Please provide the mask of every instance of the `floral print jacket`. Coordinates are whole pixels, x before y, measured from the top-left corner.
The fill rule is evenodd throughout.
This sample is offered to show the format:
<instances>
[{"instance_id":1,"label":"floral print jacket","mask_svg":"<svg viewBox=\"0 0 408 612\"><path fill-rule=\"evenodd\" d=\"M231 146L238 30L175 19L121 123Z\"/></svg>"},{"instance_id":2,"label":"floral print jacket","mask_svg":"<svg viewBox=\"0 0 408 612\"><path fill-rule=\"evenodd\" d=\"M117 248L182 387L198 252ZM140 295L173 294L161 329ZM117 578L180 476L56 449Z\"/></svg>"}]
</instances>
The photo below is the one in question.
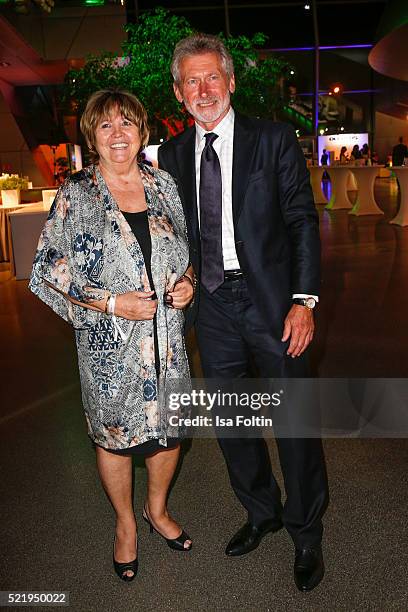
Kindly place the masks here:
<instances>
[{"instance_id":1,"label":"floral print jacket","mask_svg":"<svg viewBox=\"0 0 408 612\"><path fill-rule=\"evenodd\" d=\"M154 344L154 321L130 321L119 317L115 318L73 303L67 299L67 295L83 303L100 298L108 290L116 294L132 291L149 291L150 286L141 249L127 222L118 207L97 167L92 165L69 177L59 190L39 240L29 286L35 294L75 328L83 402L90 437L96 444L109 449L124 449L156 438L165 447L168 433L167 412L163 399L167 380L188 379L189 371L183 336L184 316L182 311L166 307L163 295L187 269L189 261L187 235L183 211L175 183L167 172L141 164L140 169L145 191L152 245L151 268L158 304L156 319L160 365L159 381L156 374Z\"/></svg>"}]
</instances>

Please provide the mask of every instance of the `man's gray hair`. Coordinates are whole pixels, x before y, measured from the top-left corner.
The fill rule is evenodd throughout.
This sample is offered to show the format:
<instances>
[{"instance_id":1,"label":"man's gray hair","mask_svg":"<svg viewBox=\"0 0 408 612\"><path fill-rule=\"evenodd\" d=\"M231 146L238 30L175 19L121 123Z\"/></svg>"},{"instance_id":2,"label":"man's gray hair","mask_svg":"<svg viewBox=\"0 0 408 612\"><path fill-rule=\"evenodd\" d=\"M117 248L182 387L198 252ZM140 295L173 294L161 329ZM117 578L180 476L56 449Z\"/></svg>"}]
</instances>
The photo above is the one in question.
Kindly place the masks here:
<instances>
[{"instance_id":1,"label":"man's gray hair","mask_svg":"<svg viewBox=\"0 0 408 612\"><path fill-rule=\"evenodd\" d=\"M174 50L171 68L171 73L176 84L180 84L180 66L181 62L185 57L190 56L199 55L205 53L215 53L220 57L222 65L229 79L234 74L234 67L232 58L229 52L219 37L203 33L199 33L181 40L177 44Z\"/></svg>"}]
</instances>

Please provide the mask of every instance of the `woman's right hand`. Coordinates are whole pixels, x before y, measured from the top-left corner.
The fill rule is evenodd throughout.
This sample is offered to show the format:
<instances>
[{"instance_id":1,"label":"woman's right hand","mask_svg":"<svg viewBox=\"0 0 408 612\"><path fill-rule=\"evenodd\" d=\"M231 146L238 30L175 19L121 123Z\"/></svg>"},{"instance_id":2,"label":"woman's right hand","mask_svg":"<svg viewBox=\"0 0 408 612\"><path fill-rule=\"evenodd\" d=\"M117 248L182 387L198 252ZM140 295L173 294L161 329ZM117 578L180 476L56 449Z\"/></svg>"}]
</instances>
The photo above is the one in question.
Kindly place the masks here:
<instances>
[{"instance_id":1,"label":"woman's right hand","mask_svg":"<svg viewBox=\"0 0 408 612\"><path fill-rule=\"evenodd\" d=\"M116 298L114 315L130 320L152 320L157 310L157 299L150 299L154 295L154 291L140 292L136 291L133 291L122 294L117 294Z\"/></svg>"}]
</instances>

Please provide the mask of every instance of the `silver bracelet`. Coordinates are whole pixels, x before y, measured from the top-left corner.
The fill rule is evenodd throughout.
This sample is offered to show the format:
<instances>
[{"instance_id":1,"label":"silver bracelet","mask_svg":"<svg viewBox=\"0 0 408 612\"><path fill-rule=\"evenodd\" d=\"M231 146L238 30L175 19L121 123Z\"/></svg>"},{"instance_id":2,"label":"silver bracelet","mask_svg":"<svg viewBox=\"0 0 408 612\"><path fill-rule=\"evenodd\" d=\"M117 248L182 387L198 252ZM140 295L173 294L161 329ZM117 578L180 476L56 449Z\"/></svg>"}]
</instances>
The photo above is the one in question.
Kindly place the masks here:
<instances>
[{"instance_id":1,"label":"silver bracelet","mask_svg":"<svg viewBox=\"0 0 408 612\"><path fill-rule=\"evenodd\" d=\"M112 293L108 291L107 290L106 301L104 311L105 314L107 314L107 309L110 297L112 296Z\"/></svg>"},{"instance_id":2,"label":"silver bracelet","mask_svg":"<svg viewBox=\"0 0 408 612\"><path fill-rule=\"evenodd\" d=\"M108 315L113 316L114 316L115 312L116 295L112 294L114 295L110 295L107 302L106 311Z\"/></svg>"}]
</instances>

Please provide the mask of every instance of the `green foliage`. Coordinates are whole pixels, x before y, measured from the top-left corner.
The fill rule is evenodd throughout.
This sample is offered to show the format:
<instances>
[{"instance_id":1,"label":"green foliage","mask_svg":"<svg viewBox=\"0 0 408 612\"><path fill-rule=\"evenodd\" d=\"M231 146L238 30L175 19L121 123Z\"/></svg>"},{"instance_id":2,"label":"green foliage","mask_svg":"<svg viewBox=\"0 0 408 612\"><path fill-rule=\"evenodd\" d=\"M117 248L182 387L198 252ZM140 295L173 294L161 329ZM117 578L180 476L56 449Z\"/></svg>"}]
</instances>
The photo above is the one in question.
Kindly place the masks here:
<instances>
[{"instance_id":1,"label":"green foliage","mask_svg":"<svg viewBox=\"0 0 408 612\"><path fill-rule=\"evenodd\" d=\"M150 116L163 120L169 117L185 118L173 94L172 79L169 69L175 44L181 39L191 34L193 30L184 17L173 15L161 8L151 12L142 14L137 24L128 24L125 28L129 39L122 44L122 57L105 52L98 56L89 56L84 67L78 70L70 70L66 75L62 101L73 111L82 112L90 95L100 89L111 87L123 88L132 92L141 100Z\"/></svg>"},{"instance_id":2,"label":"green foliage","mask_svg":"<svg viewBox=\"0 0 408 612\"><path fill-rule=\"evenodd\" d=\"M27 179L22 178L17 175L11 175L3 174L0 178L0 190L6 190L27 189L28 187L28 183Z\"/></svg>"},{"instance_id":3,"label":"green foliage","mask_svg":"<svg viewBox=\"0 0 408 612\"><path fill-rule=\"evenodd\" d=\"M174 96L170 68L173 51L178 41L194 33L185 17L173 15L161 8L157 8L153 13L143 13L138 24L130 24L125 27L129 37L122 47L125 56L130 58L129 63L123 68L126 86L139 97L146 108L149 115L163 120L171 116L181 119L186 118Z\"/></svg>"},{"instance_id":4,"label":"green foliage","mask_svg":"<svg viewBox=\"0 0 408 612\"><path fill-rule=\"evenodd\" d=\"M272 57L260 58L259 48L265 46L267 38L264 33L257 33L251 38L241 36L225 38L220 36L229 50L233 59L237 86L236 92L233 97L233 107L246 114L259 117L272 118L283 105L283 80L289 73L291 66L286 61Z\"/></svg>"},{"instance_id":5,"label":"green foliage","mask_svg":"<svg viewBox=\"0 0 408 612\"><path fill-rule=\"evenodd\" d=\"M67 72L65 79L62 95L62 100L66 111L82 113L85 107L87 101L91 94L101 89L110 88L121 87L121 71L116 68L118 57L112 53L106 52L102 52L99 56L93 55L88 56L85 65L79 69L73 69Z\"/></svg>"},{"instance_id":6,"label":"green foliage","mask_svg":"<svg viewBox=\"0 0 408 612\"><path fill-rule=\"evenodd\" d=\"M193 29L184 17L172 14L162 8L158 8L153 11L142 14L138 23L126 25L128 40L122 43L122 57L105 52L97 56L88 57L84 67L78 70L70 70L66 76L63 97L65 105L72 111L81 113L90 95L99 89L114 87L126 89L137 95L146 108L150 118L160 119L170 130L176 121L186 123L188 116L174 96L170 68L172 53L177 42L193 33ZM248 114L270 118L281 105L281 82L290 67L286 62L273 58L260 59L257 49L266 43L265 34L257 34L250 38L241 36L224 39L234 60L237 85L237 91L234 95L234 107Z\"/></svg>"}]
</instances>

